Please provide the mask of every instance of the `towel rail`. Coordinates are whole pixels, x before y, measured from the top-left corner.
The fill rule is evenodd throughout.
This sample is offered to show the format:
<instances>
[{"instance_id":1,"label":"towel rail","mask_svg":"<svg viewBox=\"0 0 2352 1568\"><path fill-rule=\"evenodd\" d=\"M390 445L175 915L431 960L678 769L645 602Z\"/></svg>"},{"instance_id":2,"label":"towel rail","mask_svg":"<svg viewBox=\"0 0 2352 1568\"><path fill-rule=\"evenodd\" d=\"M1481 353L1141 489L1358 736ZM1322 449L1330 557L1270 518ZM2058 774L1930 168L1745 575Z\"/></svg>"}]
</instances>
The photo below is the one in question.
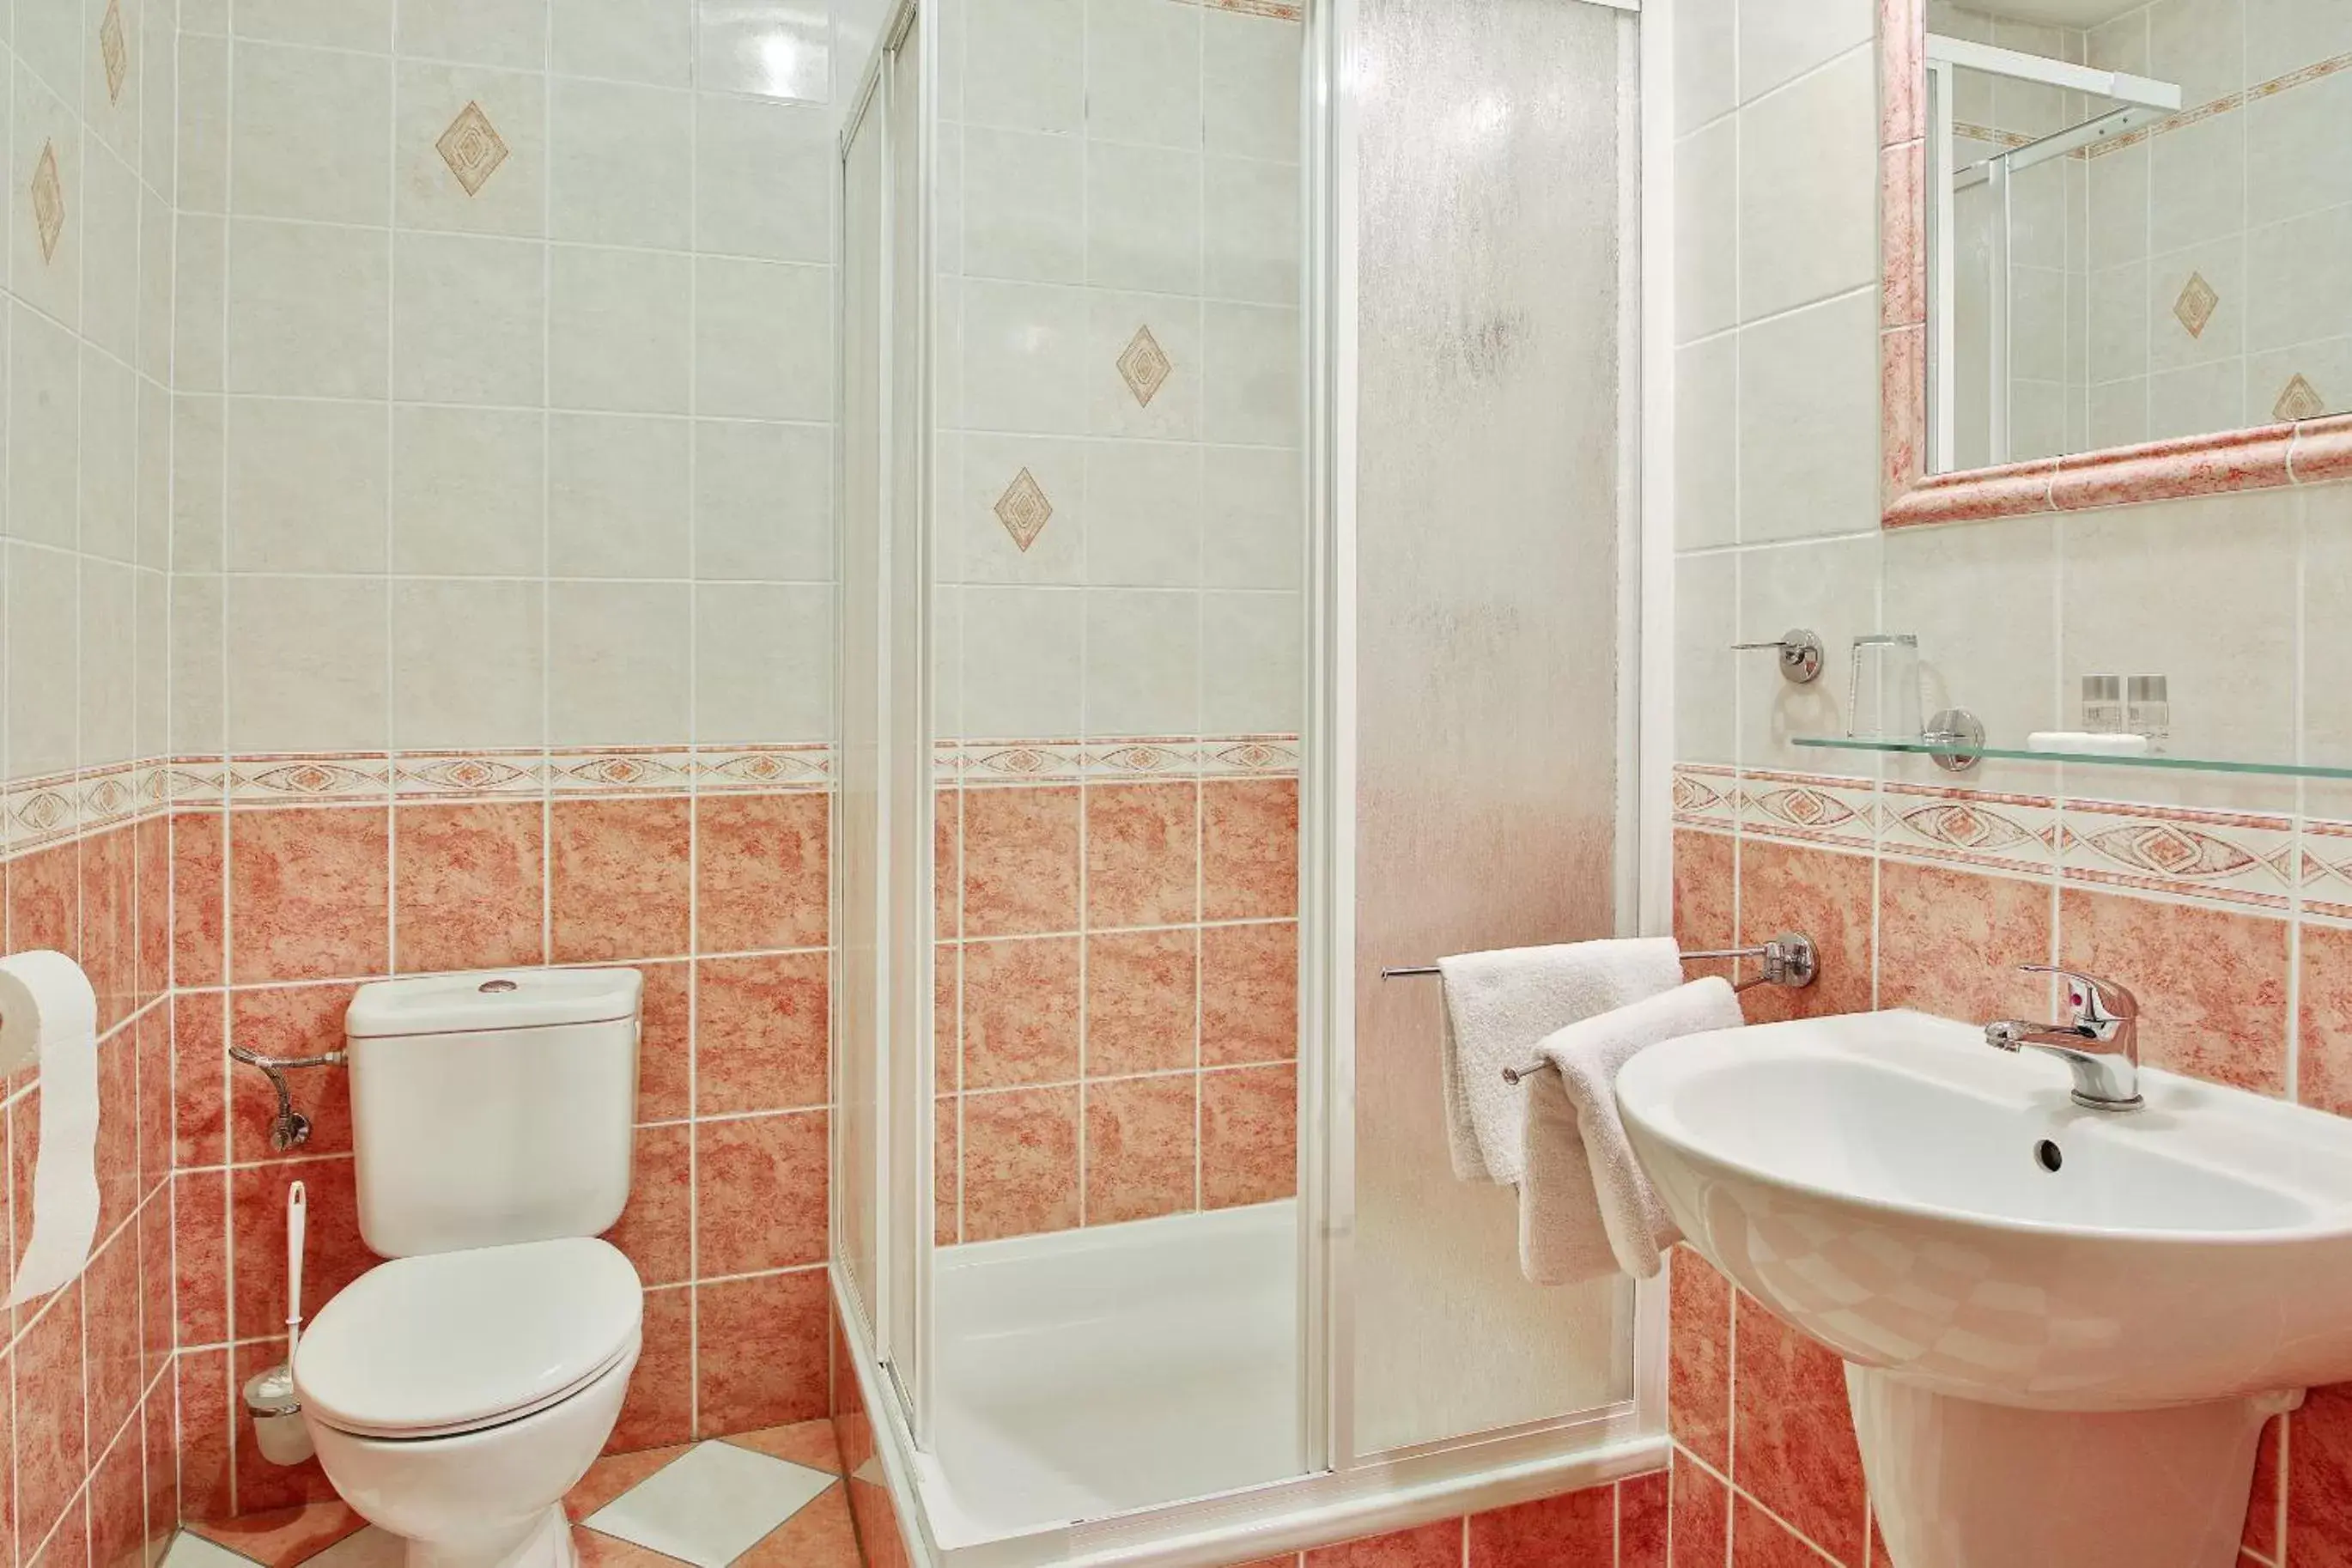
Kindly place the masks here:
<instances>
[{"instance_id":1,"label":"towel rail","mask_svg":"<svg viewBox=\"0 0 2352 1568\"><path fill-rule=\"evenodd\" d=\"M1819 950L1809 935L1800 932L1785 932L1761 944L1734 949L1683 952L1683 961L1752 959L1759 962L1760 973L1734 987L1742 992L1763 984L1800 989L1811 985L1819 976ZM1547 1059L1501 1069L1505 1083L1516 1086L1526 1078L1553 1067ZM1438 974L1436 965L1383 967L1380 973L1382 980Z\"/></svg>"}]
</instances>

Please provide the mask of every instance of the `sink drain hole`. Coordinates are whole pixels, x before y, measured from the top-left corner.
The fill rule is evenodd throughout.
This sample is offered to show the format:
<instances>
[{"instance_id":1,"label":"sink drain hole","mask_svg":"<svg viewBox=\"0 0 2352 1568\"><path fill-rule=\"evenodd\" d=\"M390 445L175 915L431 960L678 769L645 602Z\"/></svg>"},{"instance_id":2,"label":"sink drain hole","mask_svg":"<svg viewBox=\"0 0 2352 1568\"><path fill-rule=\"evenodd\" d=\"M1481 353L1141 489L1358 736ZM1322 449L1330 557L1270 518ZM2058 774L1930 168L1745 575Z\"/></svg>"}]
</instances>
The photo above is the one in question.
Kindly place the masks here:
<instances>
[{"instance_id":1,"label":"sink drain hole","mask_svg":"<svg viewBox=\"0 0 2352 1568\"><path fill-rule=\"evenodd\" d=\"M2054 1173L2060 1170L2063 1162L2063 1152L2054 1142L2045 1139L2037 1142L2034 1151L2035 1162L2045 1171Z\"/></svg>"}]
</instances>

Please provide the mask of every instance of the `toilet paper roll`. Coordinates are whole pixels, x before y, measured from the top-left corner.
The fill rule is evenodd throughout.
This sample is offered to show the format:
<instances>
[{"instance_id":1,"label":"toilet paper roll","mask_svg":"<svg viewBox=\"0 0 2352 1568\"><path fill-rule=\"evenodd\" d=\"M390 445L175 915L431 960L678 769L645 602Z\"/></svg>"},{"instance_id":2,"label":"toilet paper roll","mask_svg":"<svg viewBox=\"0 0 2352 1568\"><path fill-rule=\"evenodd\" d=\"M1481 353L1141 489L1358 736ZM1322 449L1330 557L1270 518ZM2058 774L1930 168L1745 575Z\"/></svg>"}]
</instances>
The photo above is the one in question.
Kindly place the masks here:
<instances>
[{"instance_id":1,"label":"toilet paper roll","mask_svg":"<svg viewBox=\"0 0 2352 1568\"><path fill-rule=\"evenodd\" d=\"M0 1060L12 1071L37 1063L39 1079L38 1146L34 1175L32 1237L5 1305L12 1306L54 1290L80 1274L94 1238L100 1205L94 1163L99 1114L96 1037L97 1005L93 988L79 964L60 952L36 950L0 959Z\"/></svg>"}]
</instances>

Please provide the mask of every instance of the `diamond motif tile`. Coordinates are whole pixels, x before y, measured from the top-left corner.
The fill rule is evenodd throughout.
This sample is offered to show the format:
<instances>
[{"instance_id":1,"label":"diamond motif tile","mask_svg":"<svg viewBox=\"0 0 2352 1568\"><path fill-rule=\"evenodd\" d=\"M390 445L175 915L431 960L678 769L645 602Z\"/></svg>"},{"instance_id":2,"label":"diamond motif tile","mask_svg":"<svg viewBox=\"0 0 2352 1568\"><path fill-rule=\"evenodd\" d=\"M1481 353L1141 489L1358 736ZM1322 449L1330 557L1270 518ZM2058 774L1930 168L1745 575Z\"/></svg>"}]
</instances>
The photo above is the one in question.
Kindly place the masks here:
<instances>
[{"instance_id":1,"label":"diamond motif tile","mask_svg":"<svg viewBox=\"0 0 2352 1568\"><path fill-rule=\"evenodd\" d=\"M45 143L31 187L32 204L45 263L52 259L66 223L65 196L53 142Z\"/></svg>"},{"instance_id":2,"label":"diamond motif tile","mask_svg":"<svg viewBox=\"0 0 2352 1568\"><path fill-rule=\"evenodd\" d=\"M509 150L477 101L468 101L436 142L437 150L468 195L476 195L509 154Z\"/></svg>"},{"instance_id":3,"label":"diamond motif tile","mask_svg":"<svg viewBox=\"0 0 2352 1568\"><path fill-rule=\"evenodd\" d=\"M2200 272L2193 272L2173 306L2173 313L2192 337L2200 337L2218 308L2221 297Z\"/></svg>"},{"instance_id":4,"label":"diamond motif tile","mask_svg":"<svg viewBox=\"0 0 2352 1568\"><path fill-rule=\"evenodd\" d=\"M834 1484L835 1478L814 1469L721 1442L700 1444L585 1520L586 1527L703 1568L723 1568Z\"/></svg>"},{"instance_id":5,"label":"diamond motif tile","mask_svg":"<svg viewBox=\"0 0 2352 1568\"><path fill-rule=\"evenodd\" d=\"M119 103L128 70L128 48L125 28L119 0L110 0L100 27L100 50L110 102Z\"/></svg>"},{"instance_id":6,"label":"diamond motif tile","mask_svg":"<svg viewBox=\"0 0 2352 1568\"><path fill-rule=\"evenodd\" d=\"M2326 412L2326 402L2304 375L2298 374L2294 375L2282 391L2273 407L2274 417L2284 422L2317 417Z\"/></svg>"},{"instance_id":7,"label":"diamond motif tile","mask_svg":"<svg viewBox=\"0 0 2352 1568\"><path fill-rule=\"evenodd\" d=\"M1117 368L1140 406L1148 406L1172 373L1173 365L1148 327L1139 327L1117 361Z\"/></svg>"},{"instance_id":8,"label":"diamond motif tile","mask_svg":"<svg viewBox=\"0 0 2352 1568\"><path fill-rule=\"evenodd\" d=\"M1053 515L1051 502L1029 469L1023 468L995 503L994 512L1021 552L1026 553Z\"/></svg>"}]
</instances>

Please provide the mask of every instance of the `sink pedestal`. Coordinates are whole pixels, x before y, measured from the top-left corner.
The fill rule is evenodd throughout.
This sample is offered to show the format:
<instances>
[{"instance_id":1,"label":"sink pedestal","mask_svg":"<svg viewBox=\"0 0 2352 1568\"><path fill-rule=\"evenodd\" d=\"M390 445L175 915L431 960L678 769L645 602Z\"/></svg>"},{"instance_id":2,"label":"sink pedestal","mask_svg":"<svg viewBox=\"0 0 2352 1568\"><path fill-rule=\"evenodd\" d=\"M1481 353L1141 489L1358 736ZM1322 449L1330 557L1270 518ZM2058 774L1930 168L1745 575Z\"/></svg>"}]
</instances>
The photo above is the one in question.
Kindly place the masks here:
<instances>
[{"instance_id":1,"label":"sink pedestal","mask_svg":"<svg viewBox=\"0 0 2352 1568\"><path fill-rule=\"evenodd\" d=\"M1927 1392L1877 1370L1846 1365L1849 1398L1866 1476L1894 1568L2016 1568L2024 1564L2063 1564L2067 1568L2235 1568L2260 1431L2270 1415L2300 1403L2300 1394L2232 1399L2144 1412L2085 1413L2021 1409Z\"/></svg>"}]
</instances>

